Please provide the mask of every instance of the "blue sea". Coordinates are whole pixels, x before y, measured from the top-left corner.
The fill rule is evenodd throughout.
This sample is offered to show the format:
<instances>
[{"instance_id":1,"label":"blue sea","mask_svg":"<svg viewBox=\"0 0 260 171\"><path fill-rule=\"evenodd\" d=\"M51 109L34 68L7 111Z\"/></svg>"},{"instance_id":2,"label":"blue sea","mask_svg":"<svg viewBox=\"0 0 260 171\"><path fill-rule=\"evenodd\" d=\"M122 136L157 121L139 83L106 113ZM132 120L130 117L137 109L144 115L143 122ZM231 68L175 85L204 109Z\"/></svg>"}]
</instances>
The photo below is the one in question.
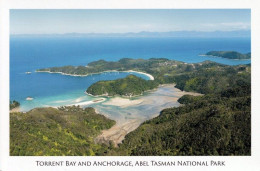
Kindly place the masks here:
<instances>
[{"instance_id":1,"label":"blue sea","mask_svg":"<svg viewBox=\"0 0 260 171\"><path fill-rule=\"evenodd\" d=\"M251 60L234 60L200 55L212 50L231 50L243 53L251 52L251 40L248 38L173 38L82 38L78 37L70 38L67 37L61 38L11 37L10 42L10 100L16 100L20 102L22 111L27 111L35 107L56 106L66 105L94 99L94 97L87 96L84 92L90 85L100 80L111 80L125 77L130 74L134 74L148 80L147 76L137 73L115 72L98 74L94 74L90 76L82 77L74 77L57 74L39 73L34 72L36 69L57 66L74 65L86 65L90 62L102 59L109 61L116 61L122 58L141 58L145 59L154 58L166 58L191 63L195 63L209 60L228 65L249 64ZM26 101L27 96L33 97L33 101ZM25 74L25 72L33 72L30 74Z\"/></svg>"}]
</instances>

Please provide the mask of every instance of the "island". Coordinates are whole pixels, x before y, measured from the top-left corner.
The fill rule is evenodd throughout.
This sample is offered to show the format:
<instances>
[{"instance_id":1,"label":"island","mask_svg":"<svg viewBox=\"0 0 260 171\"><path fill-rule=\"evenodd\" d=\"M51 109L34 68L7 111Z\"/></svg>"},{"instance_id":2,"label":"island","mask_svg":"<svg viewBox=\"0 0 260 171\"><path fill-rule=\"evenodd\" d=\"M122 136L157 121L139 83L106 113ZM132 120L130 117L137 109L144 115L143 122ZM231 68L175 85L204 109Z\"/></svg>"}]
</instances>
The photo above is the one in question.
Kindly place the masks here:
<instances>
[{"instance_id":1,"label":"island","mask_svg":"<svg viewBox=\"0 0 260 171\"><path fill-rule=\"evenodd\" d=\"M125 78L109 81L99 81L91 85L86 91L86 93L87 93L94 96L114 96L116 95L129 97L141 95L146 91L151 90L155 88L159 85L157 82L150 80L145 80L141 78L134 75L130 75Z\"/></svg>"},{"instance_id":2,"label":"island","mask_svg":"<svg viewBox=\"0 0 260 171\"><path fill-rule=\"evenodd\" d=\"M204 55L211 56L220 57L224 58L233 59L251 59L251 53L242 54L238 52L234 51L212 51L208 52Z\"/></svg>"},{"instance_id":3,"label":"island","mask_svg":"<svg viewBox=\"0 0 260 171\"><path fill-rule=\"evenodd\" d=\"M29 96L25 99L28 101L33 101L31 100L35 99Z\"/></svg>"},{"instance_id":4,"label":"island","mask_svg":"<svg viewBox=\"0 0 260 171\"><path fill-rule=\"evenodd\" d=\"M87 89L87 92L93 95L103 95L112 96L116 95L125 96L140 95L145 91L155 88L159 85L172 84L182 91L195 92L205 94L202 96L196 96L186 95L177 100L182 104L178 107L167 108L161 111L158 116L144 122L136 129L126 135L123 141L115 146L110 142L103 142L101 130L109 129L114 123L103 116L95 114L93 108L89 108L83 109L74 107L57 109L49 108L34 109L25 114L15 113L10 116L11 126L11 155L114 155L119 156L124 155L143 156L166 155L242 155L251 155L251 64L243 65L229 66L209 61L191 64L162 58L140 59L135 59L126 58L113 62L102 60L90 63L86 66L75 66L55 67L36 70L42 72L57 73L69 75L87 75L93 73L97 73L114 70L115 71L125 71L132 70L147 73L153 76L154 80L147 81L132 75L125 78L111 81L101 81L94 84ZM94 141L97 136L99 141ZM141 104L138 100L135 104Z\"/></svg>"}]
</instances>

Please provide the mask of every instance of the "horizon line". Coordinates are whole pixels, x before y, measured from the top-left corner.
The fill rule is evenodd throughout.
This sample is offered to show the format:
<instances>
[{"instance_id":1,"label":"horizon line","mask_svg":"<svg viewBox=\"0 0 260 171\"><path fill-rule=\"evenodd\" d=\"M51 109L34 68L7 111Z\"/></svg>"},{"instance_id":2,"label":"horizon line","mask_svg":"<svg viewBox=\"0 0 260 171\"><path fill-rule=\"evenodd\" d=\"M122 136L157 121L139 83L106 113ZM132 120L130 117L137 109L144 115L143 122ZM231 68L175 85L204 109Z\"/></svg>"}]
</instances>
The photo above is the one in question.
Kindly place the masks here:
<instances>
[{"instance_id":1,"label":"horizon line","mask_svg":"<svg viewBox=\"0 0 260 171\"><path fill-rule=\"evenodd\" d=\"M75 34L132 34L149 33L164 33L181 32L191 32L206 33L223 32L230 32L245 31L243 32L247 31L248 32L252 30L250 29L241 29L239 30L232 30L226 31L222 30L208 31L189 30L184 30L168 31L164 32L156 31L147 31L131 32L112 32L108 33L100 32L82 32L84 33L80 32L75 32L59 33L10 33L9 35L41 35L58 35Z\"/></svg>"}]
</instances>

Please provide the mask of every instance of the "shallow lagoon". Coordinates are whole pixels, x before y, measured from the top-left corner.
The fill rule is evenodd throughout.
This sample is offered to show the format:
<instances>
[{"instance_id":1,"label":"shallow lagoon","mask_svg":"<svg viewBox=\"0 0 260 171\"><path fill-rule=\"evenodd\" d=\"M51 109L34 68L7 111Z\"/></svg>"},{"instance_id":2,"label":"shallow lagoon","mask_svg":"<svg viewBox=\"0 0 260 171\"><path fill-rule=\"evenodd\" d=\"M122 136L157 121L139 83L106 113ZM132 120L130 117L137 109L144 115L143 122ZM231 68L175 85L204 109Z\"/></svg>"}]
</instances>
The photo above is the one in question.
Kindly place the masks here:
<instances>
[{"instance_id":1,"label":"shallow lagoon","mask_svg":"<svg viewBox=\"0 0 260 171\"><path fill-rule=\"evenodd\" d=\"M146 75L133 72L106 72L98 74L94 74L87 76L81 77L77 77L58 74L40 73L35 73L29 74L23 74L22 76L26 79L32 83L27 86L25 85L17 88L15 92L11 97L14 96L16 100L21 103L21 111L27 111L36 107L56 107L75 104L86 101L91 101L98 98L87 95L84 93L87 88L94 83L100 80L112 80L126 77L127 75L132 74L140 77L147 80L150 78ZM28 96L33 97L33 100L28 101L26 99Z\"/></svg>"},{"instance_id":2,"label":"shallow lagoon","mask_svg":"<svg viewBox=\"0 0 260 171\"><path fill-rule=\"evenodd\" d=\"M121 142L126 134L132 131L138 127L141 123L147 120L155 117L159 115L160 111L166 108L173 107L178 107L180 104L176 101L185 94L201 95L197 93L184 92L174 87L174 84L170 84L168 85L160 86L158 89L148 92L143 95L132 99L133 101L137 100L142 102L141 103L129 106L117 106L117 104L106 105L106 102L89 105L95 108L97 112L103 114L108 117L116 121L116 125L110 129L105 131L98 137L98 141L102 141L106 142L108 140L112 140L117 144ZM110 97L106 100L112 100Z\"/></svg>"}]
</instances>

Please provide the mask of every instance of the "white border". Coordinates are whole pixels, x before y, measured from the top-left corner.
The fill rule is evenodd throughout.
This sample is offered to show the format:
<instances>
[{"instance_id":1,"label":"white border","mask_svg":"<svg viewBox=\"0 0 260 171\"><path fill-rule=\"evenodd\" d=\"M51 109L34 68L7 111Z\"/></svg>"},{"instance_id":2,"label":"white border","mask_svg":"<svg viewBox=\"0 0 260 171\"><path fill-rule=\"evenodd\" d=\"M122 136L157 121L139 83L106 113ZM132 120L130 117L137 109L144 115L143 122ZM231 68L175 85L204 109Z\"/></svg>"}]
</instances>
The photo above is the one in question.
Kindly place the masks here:
<instances>
[{"instance_id":1,"label":"white border","mask_svg":"<svg viewBox=\"0 0 260 171\"><path fill-rule=\"evenodd\" d=\"M209 170L260 170L260 116L258 104L260 101L260 84L258 73L260 73L260 67L257 66L260 64L260 0L207 0L123 0L65 0L2 0L0 6L0 80L0 170L7 171L20 170L18 171L39 170L123 170L121 169L130 170ZM252 156L242 157L237 156L235 157L191 157L10 157L9 154L9 9L45 9L50 9L204 9L232 9L236 8L241 9L251 9L252 37L251 36L252 44L252 96ZM68 160L72 161L79 160L83 161L90 160L148 160L146 161L154 160L197 160L223 160L227 162L225 167L132 167L83 167L79 168L73 167L37 167L35 163L36 160L53 160L57 161L61 160L65 161Z\"/></svg>"}]
</instances>

